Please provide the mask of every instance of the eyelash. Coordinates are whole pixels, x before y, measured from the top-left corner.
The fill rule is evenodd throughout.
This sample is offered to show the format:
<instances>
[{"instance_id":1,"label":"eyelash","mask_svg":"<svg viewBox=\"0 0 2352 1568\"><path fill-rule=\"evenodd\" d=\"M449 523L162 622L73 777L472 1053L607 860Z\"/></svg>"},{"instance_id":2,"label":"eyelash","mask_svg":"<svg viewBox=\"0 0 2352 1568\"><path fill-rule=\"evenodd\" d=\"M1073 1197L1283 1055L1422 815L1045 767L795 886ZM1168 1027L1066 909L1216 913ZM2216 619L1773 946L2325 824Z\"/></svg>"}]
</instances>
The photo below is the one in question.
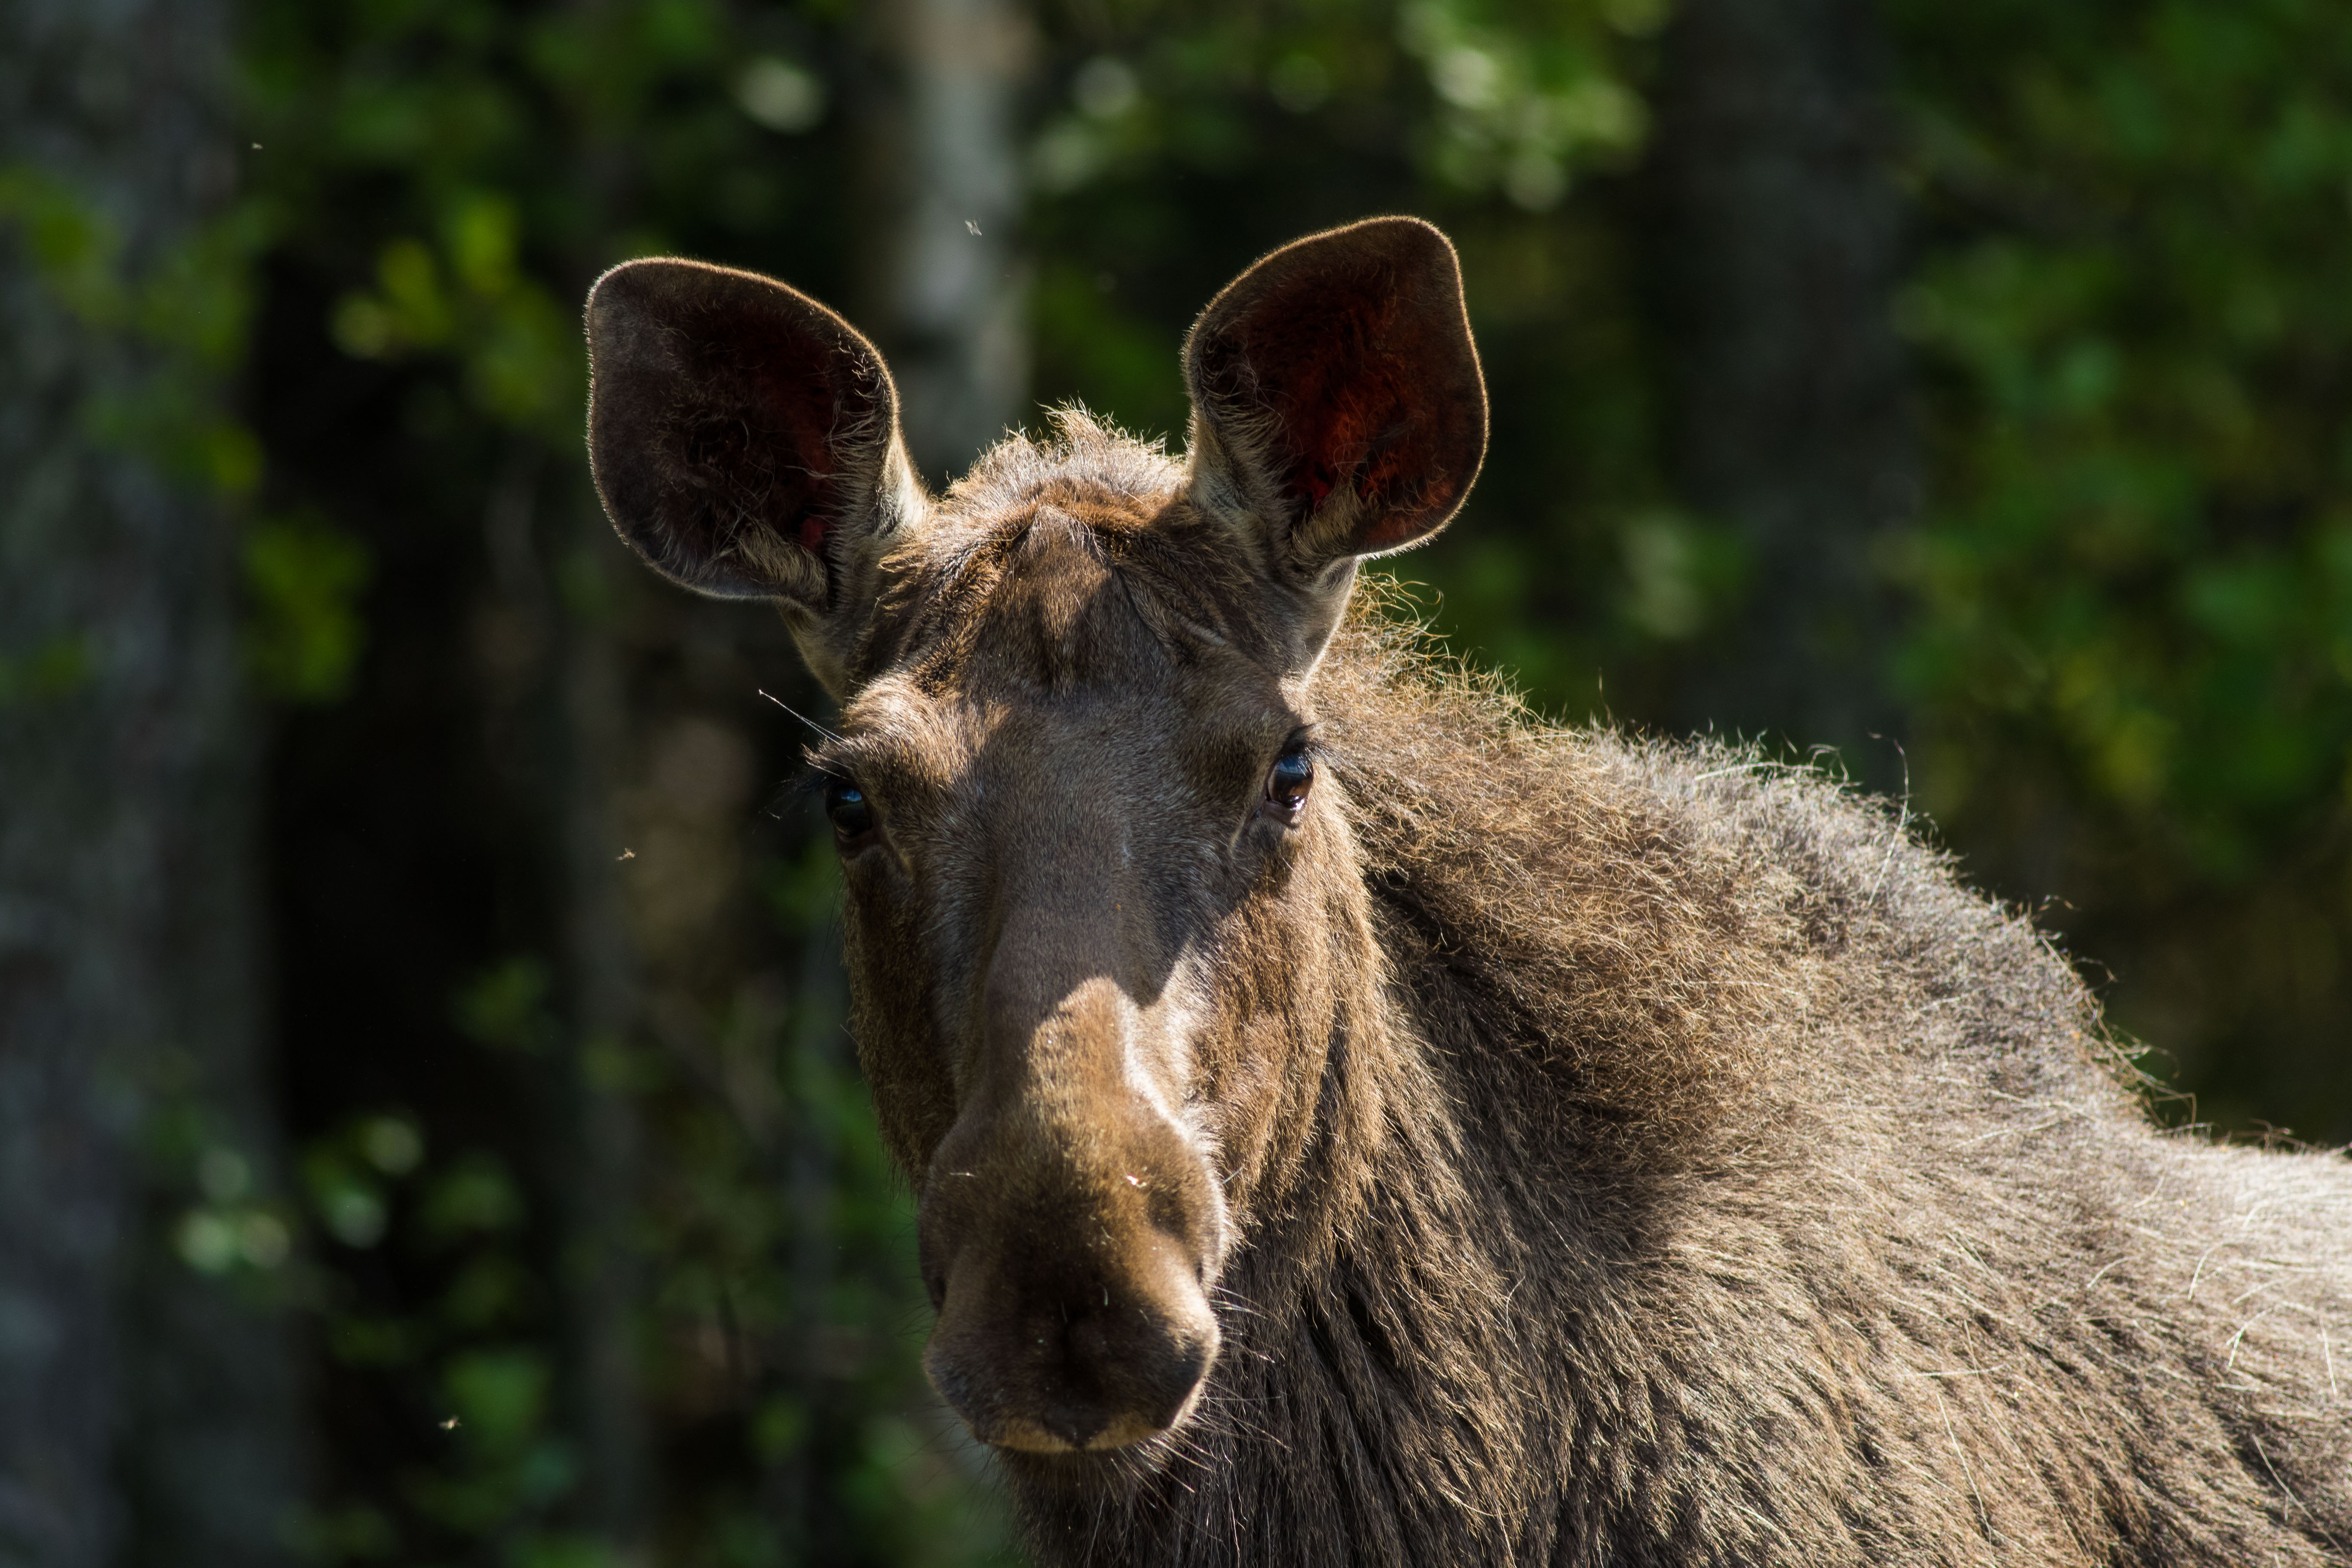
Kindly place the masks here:
<instances>
[{"instance_id":1,"label":"eyelash","mask_svg":"<svg viewBox=\"0 0 2352 1568\"><path fill-rule=\"evenodd\" d=\"M822 808L829 791L837 784L862 791L862 787L849 772L826 757L804 753L804 766L788 784L788 796L796 805L814 804ZM1276 754L1276 761L1294 752L1303 752L1308 762L1311 783L1330 763L1331 755L1310 726L1293 731L1285 740ZM1271 763L1267 773L1260 778L1260 805L1269 804L1265 794L1271 775Z\"/></svg>"}]
</instances>

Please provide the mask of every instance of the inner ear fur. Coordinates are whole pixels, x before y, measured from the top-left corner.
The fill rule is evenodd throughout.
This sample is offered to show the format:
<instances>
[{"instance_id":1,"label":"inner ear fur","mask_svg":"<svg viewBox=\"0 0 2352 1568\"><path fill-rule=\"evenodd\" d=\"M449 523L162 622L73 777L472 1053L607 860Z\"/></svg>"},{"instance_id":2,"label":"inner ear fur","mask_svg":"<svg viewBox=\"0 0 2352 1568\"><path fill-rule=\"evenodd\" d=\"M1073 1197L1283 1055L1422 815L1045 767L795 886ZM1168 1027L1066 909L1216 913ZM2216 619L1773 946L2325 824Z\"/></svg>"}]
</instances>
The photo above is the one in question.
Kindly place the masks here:
<instances>
[{"instance_id":1,"label":"inner ear fur","mask_svg":"<svg viewBox=\"0 0 2352 1568\"><path fill-rule=\"evenodd\" d=\"M1416 218L1383 216L1307 237L1274 251L1243 273L1208 305L1186 340L1184 370L1193 404L1192 442L1195 496L1209 510L1244 512L1264 531L1274 566L1305 578L1337 560L1401 550L1431 536L1457 512L1482 463L1488 426L1486 395L1453 247L1438 229Z\"/></svg>"},{"instance_id":2,"label":"inner ear fur","mask_svg":"<svg viewBox=\"0 0 2352 1568\"><path fill-rule=\"evenodd\" d=\"M590 292L586 311L592 376L589 426L592 469L607 511L622 536L656 569L688 587L722 597L772 597L821 615L841 605L874 542L896 527L921 496L899 439L897 394L879 353L837 314L791 288L758 275L677 258L626 262L604 275Z\"/></svg>"}]
</instances>

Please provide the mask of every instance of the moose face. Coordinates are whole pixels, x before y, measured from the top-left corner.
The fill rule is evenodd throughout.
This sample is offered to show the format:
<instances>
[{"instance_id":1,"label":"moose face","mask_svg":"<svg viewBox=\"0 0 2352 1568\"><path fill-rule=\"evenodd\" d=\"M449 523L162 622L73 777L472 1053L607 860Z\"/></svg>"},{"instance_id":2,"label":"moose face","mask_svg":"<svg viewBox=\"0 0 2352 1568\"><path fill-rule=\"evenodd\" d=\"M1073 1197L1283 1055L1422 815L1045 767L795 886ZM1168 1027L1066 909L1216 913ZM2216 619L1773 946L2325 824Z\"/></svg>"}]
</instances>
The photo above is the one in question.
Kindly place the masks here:
<instances>
[{"instance_id":1,"label":"moose face","mask_svg":"<svg viewBox=\"0 0 2352 1568\"><path fill-rule=\"evenodd\" d=\"M845 870L855 1030L886 1136L919 1189L921 1267L938 1315L925 1360L932 1382L984 1442L1041 1455L1121 1450L1170 1433L1197 1403L1218 1353L1217 1279L1313 1132L1323 1059L1365 981L1363 906L1345 818L1316 740L1311 677L1363 556L1418 542L1456 510L1484 453L1486 406L1451 247L1415 219L1378 219L1297 243L1261 260L1211 303L1185 346L1194 416L1182 465L1067 416L1056 447L1007 442L940 500L916 483L898 437L895 389L873 348L824 308L772 281L682 261L625 264L591 294L592 459L621 533L659 571L705 593L776 599L814 674L842 703L838 735L813 752Z\"/></svg>"},{"instance_id":2,"label":"moose face","mask_svg":"<svg viewBox=\"0 0 2352 1568\"><path fill-rule=\"evenodd\" d=\"M1199 1386L1218 1342L1206 1293L1235 1234L1226 1190L1237 1140L1227 1108L1261 1096L1235 1093L1232 1038L1265 1023L1232 1015L1220 973L1251 921L1312 922L1312 897L1298 863L1338 829L1314 790L1314 755L1303 695L1217 606L1134 559L1167 549L1150 524L1168 506L1082 505L1066 497L992 510L965 578L987 580L971 627L908 626L925 649L859 689L842 710L842 740L816 752L847 882L848 941L862 1054L894 1142L921 1178L921 1262L940 1317L926 1361L934 1382L986 1440L1027 1449L1123 1447L1174 1424Z\"/></svg>"}]
</instances>

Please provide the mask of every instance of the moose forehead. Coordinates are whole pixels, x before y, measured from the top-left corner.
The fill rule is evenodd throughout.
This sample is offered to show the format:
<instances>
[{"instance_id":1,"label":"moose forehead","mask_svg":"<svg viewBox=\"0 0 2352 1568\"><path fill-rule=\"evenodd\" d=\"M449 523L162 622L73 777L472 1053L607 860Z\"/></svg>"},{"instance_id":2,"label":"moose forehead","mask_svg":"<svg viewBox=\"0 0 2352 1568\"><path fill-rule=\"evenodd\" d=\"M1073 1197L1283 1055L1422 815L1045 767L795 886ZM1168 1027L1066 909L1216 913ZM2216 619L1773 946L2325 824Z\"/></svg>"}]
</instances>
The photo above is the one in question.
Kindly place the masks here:
<instances>
[{"instance_id":1,"label":"moose forehead","mask_svg":"<svg viewBox=\"0 0 2352 1568\"><path fill-rule=\"evenodd\" d=\"M843 743L824 756L854 771L911 774L901 783L938 790L972 769L990 742L1081 737L1131 751L1156 739L1173 742L1200 784L1214 789L1227 773L1255 771L1262 750L1304 722L1302 681L1284 678L1277 627L1266 616L1263 594L1231 563L1232 543L1174 489L1141 496L1063 476L1005 504L957 508L884 559L886 587L858 661L863 679L842 710ZM1101 756L1052 759L1063 766L1116 763Z\"/></svg>"},{"instance_id":2,"label":"moose forehead","mask_svg":"<svg viewBox=\"0 0 2352 1568\"><path fill-rule=\"evenodd\" d=\"M1181 471L1139 444L1120 443L1128 450L1056 451L1017 441L991 454L931 521L883 559L884 587L861 662L870 676L893 669L929 690L1069 692L1086 689L1146 693L1169 689L1182 674L1215 668L1231 657L1268 667L1280 663L1281 630L1228 531L1204 519L1182 490ZM1093 479L1087 470L1120 458L1139 458L1157 485Z\"/></svg>"}]
</instances>

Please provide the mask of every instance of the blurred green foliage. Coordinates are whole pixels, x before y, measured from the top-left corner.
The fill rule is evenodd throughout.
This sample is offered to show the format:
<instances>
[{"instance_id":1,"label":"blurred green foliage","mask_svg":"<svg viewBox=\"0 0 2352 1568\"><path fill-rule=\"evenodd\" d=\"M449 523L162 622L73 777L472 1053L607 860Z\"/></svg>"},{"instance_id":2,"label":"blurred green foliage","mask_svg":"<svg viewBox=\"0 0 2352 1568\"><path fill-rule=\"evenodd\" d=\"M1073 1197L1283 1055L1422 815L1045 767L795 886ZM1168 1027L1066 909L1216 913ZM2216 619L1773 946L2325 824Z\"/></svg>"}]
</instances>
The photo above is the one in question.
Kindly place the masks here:
<instances>
[{"instance_id":1,"label":"blurred green foliage","mask_svg":"<svg viewBox=\"0 0 2352 1568\"><path fill-rule=\"evenodd\" d=\"M78 690L89 677L89 656L86 639L76 634L60 634L25 652L0 657L0 705L56 700Z\"/></svg>"},{"instance_id":2,"label":"blurred green foliage","mask_svg":"<svg viewBox=\"0 0 2352 1568\"><path fill-rule=\"evenodd\" d=\"M1909 181L1928 239L1901 310L1925 375L1939 471L1927 526L1897 563L1917 605L1900 672L1919 714L1918 784L1925 805L1999 886L2071 901L2064 923L2084 952L2115 967L2117 1021L2159 1047L2225 1123L2267 1115L2314 1137L2352 1136L2352 1069L2341 1047L2352 1020L2342 967L2352 912L2352 13L2305 1L1954 6L1906 0L1894 9L1908 47Z\"/></svg>"},{"instance_id":3,"label":"blurred green foliage","mask_svg":"<svg viewBox=\"0 0 2352 1568\"><path fill-rule=\"evenodd\" d=\"M248 604L246 628L247 662L259 686L275 696L299 701L332 701L345 693L363 646L364 631L358 603L370 577L370 556L363 543L320 517L257 519L244 533L244 564Z\"/></svg>"},{"instance_id":4,"label":"blurred green foliage","mask_svg":"<svg viewBox=\"0 0 2352 1568\"><path fill-rule=\"evenodd\" d=\"M2071 790L2104 813L2172 835L2190 875L2234 879L2268 858L2287 811L2335 793L2352 727L2352 458L2343 374L2352 345L2352 294L2341 283L2352 249L2352 114L2343 73L2325 69L2352 41L2352 19L2322 6L2173 6L2118 12L2108 28L2072 27L1967 122L1937 114L1918 142L1916 174L1939 202L1993 208L2000 219L1932 257L1906 300L1906 323L1940 379L1951 483L1915 567L1926 612L1908 669L1916 690L1954 720L2017 716L2062 745Z\"/></svg>"},{"instance_id":5,"label":"blurred green foliage","mask_svg":"<svg viewBox=\"0 0 2352 1568\"><path fill-rule=\"evenodd\" d=\"M249 429L224 414L220 385L242 365L249 339L251 262L271 236L268 205L249 202L192 229L173 246L134 249L120 223L80 191L26 162L0 162L0 226L15 229L44 287L127 371L85 395L80 414L87 432L103 447L138 452L168 477L236 501L249 495L261 478L262 453Z\"/></svg>"}]
</instances>

